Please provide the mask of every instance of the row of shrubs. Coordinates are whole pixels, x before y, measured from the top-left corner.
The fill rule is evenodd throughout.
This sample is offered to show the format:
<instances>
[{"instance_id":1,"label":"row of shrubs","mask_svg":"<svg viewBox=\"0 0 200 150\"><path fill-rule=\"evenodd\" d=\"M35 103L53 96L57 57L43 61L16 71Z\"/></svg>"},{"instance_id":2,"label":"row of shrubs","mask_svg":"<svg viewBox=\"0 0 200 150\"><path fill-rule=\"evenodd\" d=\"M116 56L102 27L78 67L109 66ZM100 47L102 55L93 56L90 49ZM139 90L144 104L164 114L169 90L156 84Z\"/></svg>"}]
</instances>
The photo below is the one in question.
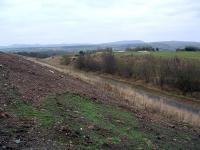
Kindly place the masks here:
<instances>
[{"instance_id":1,"label":"row of shrubs","mask_svg":"<svg viewBox=\"0 0 200 150\"><path fill-rule=\"evenodd\" d=\"M200 92L200 62L198 61L181 59L179 58L171 58L165 59L156 57L151 55L147 55L135 57L127 58L128 57L121 58L114 56L112 52L106 52L101 54L101 56L97 56L93 54L85 53L81 53L78 57L76 64L77 68L86 70L91 71L99 71L105 73L112 74L116 74L128 78L133 78L136 80L142 80L148 83L152 83L161 87L162 88L164 87L175 88L179 90L184 94L191 94L194 92Z\"/></svg>"},{"instance_id":2,"label":"row of shrubs","mask_svg":"<svg viewBox=\"0 0 200 150\"><path fill-rule=\"evenodd\" d=\"M180 49L180 48L175 51L182 51L193 52L200 51L200 48L191 46L188 46L182 49Z\"/></svg>"},{"instance_id":3,"label":"row of shrubs","mask_svg":"<svg viewBox=\"0 0 200 150\"><path fill-rule=\"evenodd\" d=\"M141 51L145 51L154 52L159 51L159 48L155 48L146 46L147 47L142 47L130 48L126 48L126 51L136 51L134 52Z\"/></svg>"}]
</instances>

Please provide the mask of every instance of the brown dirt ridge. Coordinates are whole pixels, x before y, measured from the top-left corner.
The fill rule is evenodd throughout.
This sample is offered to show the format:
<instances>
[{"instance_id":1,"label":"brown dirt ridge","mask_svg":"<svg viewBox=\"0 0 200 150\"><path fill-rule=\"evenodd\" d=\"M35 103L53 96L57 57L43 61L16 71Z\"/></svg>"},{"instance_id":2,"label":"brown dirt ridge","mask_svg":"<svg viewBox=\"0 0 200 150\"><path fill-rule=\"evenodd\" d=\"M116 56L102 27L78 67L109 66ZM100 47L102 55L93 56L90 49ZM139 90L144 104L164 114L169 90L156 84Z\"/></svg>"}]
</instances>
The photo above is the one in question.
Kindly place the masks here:
<instances>
[{"instance_id":1,"label":"brown dirt ridge","mask_svg":"<svg viewBox=\"0 0 200 150\"><path fill-rule=\"evenodd\" d=\"M42 99L49 95L52 95L57 93L61 93L69 91L73 93L78 93L82 95L86 95L92 98L97 99L104 99L102 100L115 99L115 98L108 94L110 93L101 92L101 90L93 87L93 86L86 83L80 80L54 70L47 68L26 60L21 57L15 55L5 54L1 54L0 57L0 64L3 71L5 72L1 75L5 75L5 77L10 84L14 87L18 89L19 93L23 96L23 98L29 101L34 105L38 105Z\"/></svg>"}]
</instances>

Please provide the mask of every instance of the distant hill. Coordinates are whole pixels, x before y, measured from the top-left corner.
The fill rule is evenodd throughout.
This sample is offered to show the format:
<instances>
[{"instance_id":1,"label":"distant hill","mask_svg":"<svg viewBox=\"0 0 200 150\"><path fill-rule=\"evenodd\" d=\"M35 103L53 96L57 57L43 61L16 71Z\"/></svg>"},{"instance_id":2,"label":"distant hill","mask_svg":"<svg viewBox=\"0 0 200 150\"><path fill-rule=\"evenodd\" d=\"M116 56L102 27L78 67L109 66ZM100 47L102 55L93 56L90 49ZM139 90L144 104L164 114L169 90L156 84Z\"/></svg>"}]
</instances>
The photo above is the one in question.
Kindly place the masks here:
<instances>
[{"instance_id":1,"label":"distant hill","mask_svg":"<svg viewBox=\"0 0 200 150\"><path fill-rule=\"evenodd\" d=\"M119 41L107 43L101 44L102 45L125 45L138 44L143 44L146 42L139 40L127 40L123 41Z\"/></svg>"},{"instance_id":2,"label":"distant hill","mask_svg":"<svg viewBox=\"0 0 200 150\"><path fill-rule=\"evenodd\" d=\"M86 50L93 50L100 49L104 48L111 47L115 50L123 50L127 48L132 48L139 47L150 46L154 48L158 48L162 51L174 51L179 48L184 48L187 46L192 46L200 48L200 42L179 41L171 41L151 42L146 42L139 40L128 40L124 41L119 41L106 43L94 44L52 44L46 45L34 44L30 45L22 44L18 44L7 46L0 47L0 50L3 51L16 51L14 52L21 51L26 51L24 52L33 51L42 51L53 50L55 51L60 50L70 52L76 52L81 50L85 51Z\"/></svg>"},{"instance_id":3,"label":"distant hill","mask_svg":"<svg viewBox=\"0 0 200 150\"><path fill-rule=\"evenodd\" d=\"M180 41L165 41L161 42L156 42L148 43L149 45L155 48L158 48L162 50L174 51L179 48L181 48L181 49L186 47L187 46L192 46L200 48L200 42L196 42Z\"/></svg>"}]
</instances>

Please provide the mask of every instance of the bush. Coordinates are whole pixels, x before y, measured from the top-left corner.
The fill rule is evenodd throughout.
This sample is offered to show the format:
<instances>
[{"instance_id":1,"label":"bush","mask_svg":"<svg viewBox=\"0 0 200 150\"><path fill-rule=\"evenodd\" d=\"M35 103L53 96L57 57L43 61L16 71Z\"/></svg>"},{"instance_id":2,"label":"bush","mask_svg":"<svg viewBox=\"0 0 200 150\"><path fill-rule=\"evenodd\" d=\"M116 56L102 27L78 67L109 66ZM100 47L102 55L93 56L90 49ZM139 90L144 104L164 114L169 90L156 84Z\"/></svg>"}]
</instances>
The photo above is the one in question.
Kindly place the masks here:
<instances>
[{"instance_id":1,"label":"bush","mask_svg":"<svg viewBox=\"0 0 200 150\"><path fill-rule=\"evenodd\" d=\"M116 58L112 52L105 52L100 56L95 57L95 54L83 53L78 56L77 65L78 68L87 70L96 71L100 71L104 73L115 74L128 78L132 77L136 80L141 80L155 84L162 88L167 87L179 89L184 95L188 93L192 94L194 92L200 92L200 68L199 61L191 60L186 60L178 58L173 58L167 59L159 58L149 55L134 57L129 58L125 57L127 59L121 58Z\"/></svg>"},{"instance_id":2,"label":"bush","mask_svg":"<svg viewBox=\"0 0 200 150\"><path fill-rule=\"evenodd\" d=\"M180 49L180 48L175 51L186 51L191 52L200 51L200 48L191 46L188 46L183 49Z\"/></svg>"},{"instance_id":3,"label":"bush","mask_svg":"<svg viewBox=\"0 0 200 150\"><path fill-rule=\"evenodd\" d=\"M101 69L101 67L99 63L96 63L98 62L94 59L93 58L91 55L92 54L86 54L82 52L80 53L79 54L76 65L77 68L82 69L94 71L97 71Z\"/></svg>"},{"instance_id":4,"label":"bush","mask_svg":"<svg viewBox=\"0 0 200 150\"><path fill-rule=\"evenodd\" d=\"M85 67L85 56L84 58L85 52L84 54L81 50L81 52L79 52L78 58L76 63L76 67L80 69L86 68Z\"/></svg>"},{"instance_id":5,"label":"bush","mask_svg":"<svg viewBox=\"0 0 200 150\"><path fill-rule=\"evenodd\" d=\"M188 60L185 60L177 58L172 58L174 59L160 60L160 64L159 67L160 69L158 74L159 80L159 84L162 88L163 85L167 85L171 87L174 87L180 90L182 93L184 95L188 93L192 94L192 92L199 91L200 91L200 69L199 62L192 61Z\"/></svg>"},{"instance_id":6,"label":"bush","mask_svg":"<svg viewBox=\"0 0 200 150\"><path fill-rule=\"evenodd\" d=\"M200 73L200 67L196 63L189 61L179 61L179 64L177 68L176 69L175 77L174 77L176 80L175 87L176 87L182 91L183 95L185 95L187 93L193 94L191 93L195 91L200 91Z\"/></svg>"},{"instance_id":7,"label":"bush","mask_svg":"<svg viewBox=\"0 0 200 150\"><path fill-rule=\"evenodd\" d=\"M196 47L189 46L185 48L185 51L200 51L200 49Z\"/></svg>"},{"instance_id":8,"label":"bush","mask_svg":"<svg viewBox=\"0 0 200 150\"><path fill-rule=\"evenodd\" d=\"M142 80L145 80L145 82L149 82L154 80L153 79L155 76L155 68L156 66L155 57L154 57L150 55L145 55L147 56L142 56L141 58L141 62L139 64L140 69L139 71L139 75Z\"/></svg>"},{"instance_id":9,"label":"bush","mask_svg":"<svg viewBox=\"0 0 200 150\"><path fill-rule=\"evenodd\" d=\"M119 59L117 62L117 71L118 75L128 78L132 77L133 73L133 63L131 62L123 62L123 60L120 61Z\"/></svg>"},{"instance_id":10,"label":"bush","mask_svg":"<svg viewBox=\"0 0 200 150\"><path fill-rule=\"evenodd\" d=\"M112 52L106 52L102 54L102 68L105 73L115 74L113 73L115 73L117 68L116 64L116 60Z\"/></svg>"},{"instance_id":11,"label":"bush","mask_svg":"<svg viewBox=\"0 0 200 150\"><path fill-rule=\"evenodd\" d=\"M134 52L139 51L149 51L150 52L159 51L159 48L156 48L156 49L152 47L148 46L141 47L140 45L140 47L132 48L126 48L126 51L136 51Z\"/></svg>"},{"instance_id":12,"label":"bush","mask_svg":"<svg viewBox=\"0 0 200 150\"><path fill-rule=\"evenodd\" d=\"M97 71L101 69L101 68L100 64L97 63L95 59L93 59L91 55L86 55L85 59L84 60L84 65L87 70Z\"/></svg>"},{"instance_id":13,"label":"bush","mask_svg":"<svg viewBox=\"0 0 200 150\"><path fill-rule=\"evenodd\" d=\"M65 65L69 65L71 61L71 59L69 55L63 55L62 57L62 61L61 64Z\"/></svg>"}]
</instances>

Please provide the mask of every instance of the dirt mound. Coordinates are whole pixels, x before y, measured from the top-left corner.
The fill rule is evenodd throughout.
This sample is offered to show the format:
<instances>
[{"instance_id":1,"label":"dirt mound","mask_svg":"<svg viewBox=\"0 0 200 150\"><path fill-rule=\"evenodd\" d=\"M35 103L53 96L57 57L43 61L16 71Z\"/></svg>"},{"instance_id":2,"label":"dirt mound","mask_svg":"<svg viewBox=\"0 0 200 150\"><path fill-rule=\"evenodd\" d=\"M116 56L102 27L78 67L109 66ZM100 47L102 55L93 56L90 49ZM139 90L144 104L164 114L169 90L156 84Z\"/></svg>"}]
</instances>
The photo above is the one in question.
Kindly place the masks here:
<instances>
[{"instance_id":1,"label":"dirt mound","mask_svg":"<svg viewBox=\"0 0 200 150\"><path fill-rule=\"evenodd\" d=\"M53 142L48 143L49 133L45 134L46 132L42 133L41 128L37 133L34 117L32 119L34 120L29 120L29 118L23 117L17 117L17 112L13 112L14 108L17 102L23 100L27 101L36 107L40 105L41 103L47 96L55 94L60 94L65 92L76 93L90 97L104 100L113 99L109 94L102 94L102 91L80 80L67 75L65 75L54 70L50 70L49 68L41 66L30 61L26 60L19 56L10 54L0 53L0 123L0 149L21 149L29 147L37 149L40 147L42 147L38 149L57 149L51 147L56 146L51 143ZM18 107L22 108L21 112L31 109L29 107L25 108L21 105ZM59 149L65 149L63 148L56 148ZM47 147L50 146L50 148Z\"/></svg>"},{"instance_id":2,"label":"dirt mound","mask_svg":"<svg viewBox=\"0 0 200 150\"><path fill-rule=\"evenodd\" d=\"M93 87L93 86L86 83L80 80L70 76L62 74L61 73L46 67L41 66L30 61L26 60L21 57L16 55L6 54L1 53L0 56L0 62L1 80L5 81L5 85L9 84L11 88L12 87L17 89L24 99L30 101L33 105L38 105L42 99L43 99L47 96L52 94L61 93L69 91L75 93L86 95L90 97L95 98L107 100L111 99L112 96L108 94L110 93L101 92L101 90ZM6 94L0 94L2 95L0 96L4 95ZM5 99L3 98L1 97L1 99Z\"/></svg>"}]
</instances>

